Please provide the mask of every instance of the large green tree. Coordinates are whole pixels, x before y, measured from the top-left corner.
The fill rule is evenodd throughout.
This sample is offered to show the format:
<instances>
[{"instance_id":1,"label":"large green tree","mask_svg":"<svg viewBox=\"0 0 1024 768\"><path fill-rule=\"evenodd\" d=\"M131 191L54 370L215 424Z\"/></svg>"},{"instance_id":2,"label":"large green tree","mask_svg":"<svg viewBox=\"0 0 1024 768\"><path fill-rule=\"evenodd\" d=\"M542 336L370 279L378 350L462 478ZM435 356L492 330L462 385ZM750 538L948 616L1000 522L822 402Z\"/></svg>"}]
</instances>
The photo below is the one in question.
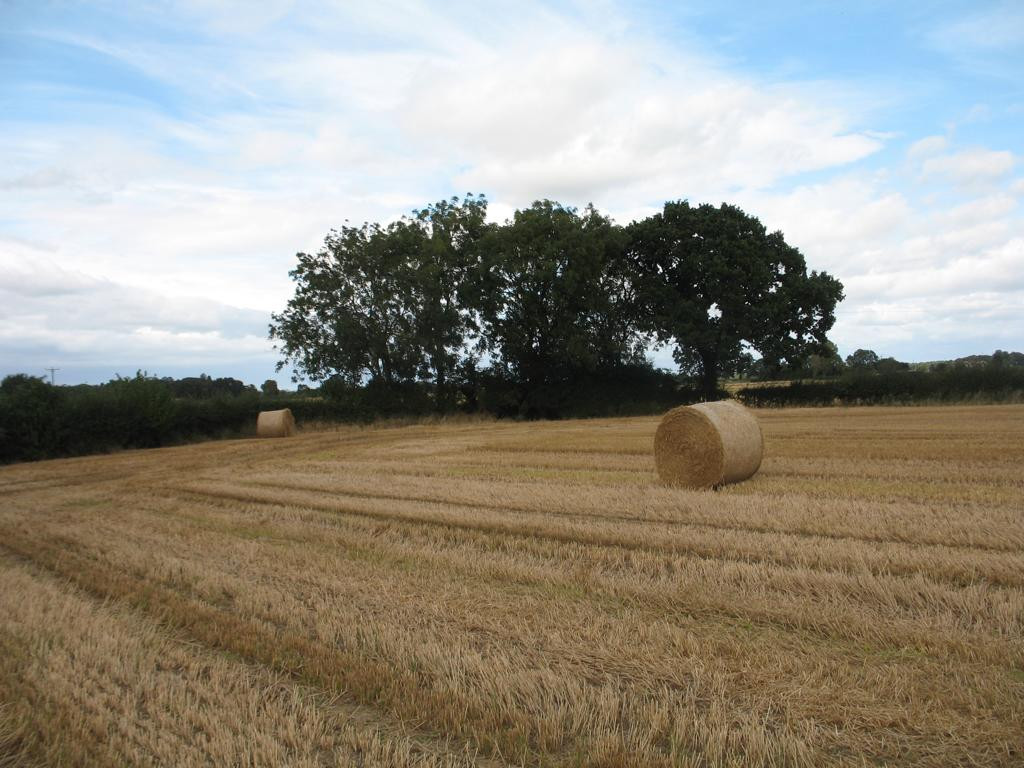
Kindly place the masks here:
<instances>
[{"instance_id":1,"label":"large green tree","mask_svg":"<svg viewBox=\"0 0 1024 768\"><path fill-rule=\"evenodd\" d=\"M474 329L472 313L459 295L479 259L475 249L486 226L486 200L471 196L438 202L386 226L368 223L360 227L345 226L327 236L323 247L317 254L299 253L297 266L289 273L296 284L295 293L283 312L273 315L269 336L278 341L284 364L291 362L299 372L316 381L335 377L355 386L370 380L384 388L418 380L433 382L438 404L443 407L452 397L451 379L468 334Z\"/></svg>"},{"instance_id":2,"label":"large green tree","mask_svg":"<svg viewBox=\"0 0 1024 768\"><path fill-rule=\"evenodd\" d=\"M487 203L484 197L469 196L440 201L414 213L413 219L404 224L414 232L409 240L417 341L423 350L426 366L422 377L433 380L439 409L446 410L453 405L456 388L454 376L469 339L479 332L474 309L478 297L473 291L482 256L480 242L488 227L486 220Z\"/></svg>"},{"instance_id":3,"label":"large green tree","mask_svg":"<svg viewBox=\"0 0 1024 768\"><path fill-rule=\"evenodd\" d=\"M389 384L413 378L423 358L416 341L416 309L407 241L415 239L404 222L385 227L373 223L357 227L345 226L328 234L322 249L317 254L297 253L298 265L289 273L296 285L294 295L281 313L272 315L270 337L276 340L283 357L278 369L290 361L300 373L316 381L336 376L357 385L368 377Z\"/></svg>"},{"instance_id":4,"label":"large green tree","mask_svg":"<svg viewBox=\"0 0 1024 768\"><path fill-rule=\"evenodd\" d=\"M519 386L524 414L557 413L572 381L593 372L643 360L643 344L628 316L631 304L626 293L629 285L621 272L624 232L592 207L579 211L550 201L541 201L515 213L512 220L494 229L482 244L483 259L478 277L477 306L480 314L483 343L500 369Z\"/></svg>"},{"instance_id":5,"label":"large green tree","mask_svg":"<svg viewBox=\"0 0 1024 768\"><path fill-rule=\"evenodd\" d=\"M675 344L675 357L682 370L698 377L704 396L712 397L717 390L719 376L731 373L743 360L746 349L757 350L768 365L797 367L810 355L823 349L834 320L834 308L843 296L841 282L823 272L807 271L804 257L797 249L787 244L781 232L768 232L758 219L733 206L690 205L686 201L666 202L663 211L629 226L629 256L642 322L662 342Z\"/></svg>"}]
</instances>

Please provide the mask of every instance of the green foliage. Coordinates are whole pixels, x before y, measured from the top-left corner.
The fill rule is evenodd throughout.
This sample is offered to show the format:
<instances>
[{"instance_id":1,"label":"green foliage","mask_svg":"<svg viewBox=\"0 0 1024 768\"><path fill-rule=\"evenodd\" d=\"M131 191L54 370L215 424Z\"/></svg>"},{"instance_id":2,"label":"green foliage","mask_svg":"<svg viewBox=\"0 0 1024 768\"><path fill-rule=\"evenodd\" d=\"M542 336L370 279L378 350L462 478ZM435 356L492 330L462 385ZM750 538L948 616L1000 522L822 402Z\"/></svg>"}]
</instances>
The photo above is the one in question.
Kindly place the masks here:
<instances>
[{"instance_id":1,"label":"green foliage","mask_svg":"<svg viewBox=\"0 0 1024 768\"><path fill-rule=\"evenodd\" d=\"M570 418L603 417L657 413L680 404L701 400L698 391L680 385L677 377L664 371L657 370L646 364L633 364L598 370L577 376L561 391L550 393L551 410L538 414L550 418ZM499 417L534 417L546 390L536 393L531 401L523 401L521 384L498 369L489 369L478 374L474 389L481 410Z\"/></svg>"},{"instance_id":2,"label":"green foliage","mask_svg":"<svg viewBox=\"0 0 1024 768\"><path fill-rule=\"evenodd\" d=\"M878 359L873 367L876 372L884 374L888 374L910 370L910 364L899 361L892 357Z\"/></svg>"},{"instance_id":3,"label":"green foliage","mask_svg":"<svg viewBox=\"0 0 1024 768\"><path fill-rule=\"evenodd\" d=\"M831 342L827 342L820 347L818 352L809 355L796 366L783 369L766 365L761 361L757 361L761 366L748 366L747 371L747 379L829 379L838 377L847 371L848 367L839 354L836 345Z\"/></svg>"},{"instance_id":4,"label":"green foliage","mask_svg":"<svg viewBox=\"0 0 1024 768\"><path fill-rule=\"evenodd\" d=\"M125 444L134 447L155 447L161 445L176 421L176 405L170 388L166 382L150 377L139 370L134 378L118 378L106 385L111 395Z\"/></svg>"},{"instance_id":5,"label":"green foliage","mask_svg":"<svg viewBox=\"0 0 1024 768\"><path fill-rule=\"evenodd\" d=\"M284 358L279 369L288 361L309 378L321 380L333 375L357 384L368 376L393 381L411 378L422 361L422 354L416 343L415 306L411 285L412 273L409 259L401 243L407 232L405 225L394 224L387 228L366 224L361 227L345 227L328 235L323 249L316 254L297 253L298 264L290 274L296 283L296 292L283 313L273 315L269 336L280 341Z\"/></svg>"},{"instance_id":6,"label":"green foliage","mask_svg":"<svg viewBox=\"0 0 1024 768\"><path fill-rule=\"evenodd\" d=\"M271 396L276 396L280 393L277 381L272 379L267 379L261 386L261 391L264 395Z\"/></svg>"},{"instance_id":7,"label":"green foliage","mask_svg":"<svg viewBox=\"0 0 1024 768\"><path fill-rule=\"evenodd\" d=\"M0 462L6 462L70 456L128 448L141 448L173 444L194 439L252 435L259 411L291 408L298 421L367 421L384 414L426 412L430 401L421 389L398 398L395 393L364 392L359 388L356 402L339 402L321 397L317 393L262 395L246 385L234 394L197 395L190 397L172 397L179 381L153 378L139 371L134 377L120 378L99 386L54 387L40 379L20 374L6 377L0 385ZM188 383L183 391L195 391Z\"/></svg>"},{"instance_id":8,"label":"green foliage","mask_svg":"<svg viewBox=\"0 0 1024 768\"><path fill-rule=\"evenodd\" d=\"M443 412L480 406L480 388L486 389L484 401L512 399L517 415L558 415L571 402L574 381L624 365L643 364L643 341L630 314L633 307L624 270L625 232L590 207L581 213L548 201L536 203L502 226L486 225L486 200L471 197L438 202L386 227L368 224L330 233L318 255L300 254L293 275L297 288L285 311L273 316L270 332L288 361L309 378L329 382L330 397L357 410L419 413L425 408ZM488 355L494 371L481 378L473 352Z\"/></svg>"},{"instance_id":9,"label":"green foliage","mask_svg":"<svg viewBox=\"0 0 1024 768\"><path fill-rule=\"evenodd\" d=\"M855 368L834 381L795 382L789 386L750 387L740 390L736 396L746 404L754 406L781 406L851 404L891 404L921 402L1002 401L1018 401L1024 398L1024 368L990 365L982 366L953 365L930 371L917 371L895 368L883 372Z\"/></svg>"},{"instance_id":10,"label":"green foliage","mask_svg":"<svg viewBox=\"0 0 1024 768\"><path fill-rule=\"evenodd\" d=\"M881 358L872 350L858 349L846 358L846 363L850 371L863 373L872 372L888 374L911 370L910 364L899 361L892 357Z\"/></svg>"},{"instance_id":11,"label":"green foliage","mask_svg":"<svg viewBox=\"0 0 1024 768\"><path fill-rule=\"evenodd\" d=\"M247 391L254 391L253 387L239 380L228 377L215 379L204 373L197 377L188 377L177 380L170 378L161 379L169 388L173 396L179 398L207 398L239 395Z\"/></svg>"},{"instance_id":12,"label":"green foliage","mask_svg":"<svg viewBox=\"0 0 1024 768\"><path fill-rule=\"evenodd\" d=\"M976 356L982 358L982 363L989 362L993 365L1000 367L1024 367L1024 353L1000 350L996 350L988 361L984 361L984 356Z\"/></svg>"},{"instance_id":13,"label":"green foliage","mask_svg":"<svg viewBox=\"0 0 1024 768\"><path fill-rule=\"evenodd\" d=\"M701 394L693 388L680 384L678 377L662 370L657 370L646 364L635 363L599 369L574 381L571 385L567 404L558 415L569 417L606 417L660 413L675 406L700 401Z\"/></svg>"},{"instance_id":14,"label":"green foliage","mask_svg":"<svg viewBox=\"0 0 1024 768\"><path fill-rule=\"evenodd\" d=\"M260 410L272 410L277 408L274 402L251 391L247 391L237 396L222 396L200 399L179 399L176 403L176 420L170 431L169 440L187 440L202 437L210 438L231 435L244 434L251 430Z\"/></svg>"},{"instance_id":15,"label":"green foliage","mask_svg":"<svg viewBox=\"0 0 1024 768\"><path fill-rule=\"evenodd\" d=\"M270 332L287 362L313 381L341 380L330 387L355 410L408 408L415 412L428 405L436 411L480 407L521 416L555 416L571 412L583 382L605 378L628 366L645 366L644 349L650 336L675 345L675 358L683 373L699 380L705 397L715 394L719 377L753 369L755 349L763 371L837 372L843 365L826 339L843 286L825 273L808 272L801 253L785 243L781 233L767 233L757 219L730 205L690 207L686 202L667 202L663 212L623 229L590 206L582 212L545 200L519 211L504 225L487 225L485 200L470 196L436 203L386 226L371 223L330 232L317 255L300 253L294 270L295 294L282 313L273 315ZM479 370L476 353L489 360L490 371Z\"/></svg>"},{"instance_id":16,"label":"green foliage","mask_svg":"<svg viewBox=\"0 0 1024 768\"><path fill-rule=\"evenodd\" d=\"M852 369L873 369L879 360L878 355L872 350L858 349L846 358L846 364Z\"/></svg>"},{"instance_id":17,"label":"green foliage","mask_svg":"<svg viewBox=\"0 0 1024 768\"><path fill-rule=\"evenodd\" d=\"M285 358L311 379L331 382L332 399L356 410L408 408L417 413L429 401L437 411L478 408L524 417L552 417L572 413L587 382L614 379L622 369L645 367L644 350L650 337L675 345L674 356L682 374L699 381L703 397L715 396L719 377L740 374L837 376L844 366L827 338L843 286L826 273L808 272L802 255L777 232L769 234L757 219L730 205L690 207L686 202L667 202L662 212L623 229L590 206L582 212L545 200L519 211L504 225L486 225L486 201L472 197L439 202L387 226L367 224L330 233L318 255L298 254L295 294L283 313L274 315L270 330ZM473 352L489 361L483 371Z\"/></svg>"},{"instance_id":18,"label":"green foliage","mask_svg":"<svg viewBox=\"0 0 1024 768\"><path fill-rule=\"evenodd\" d=\"M933 361L913 364L912 367L917 370L925 370L944 369L955 366L968 367L984 367L988 366L1003 367L1024 367L1024 353L997 349L992 355L979 354L967 356L948 361Z\"/></svg>"},{"instance_id":19,"label":"green foliage","mask_svg":"<svg viewBox=\"0 0 1024 768\"><path fill-rule=\"evenodd\" d=\"M18 374L5 377L0 384L0 461L43 458L53 455L60 445L60 426L59 411L61 400L60 391L41 379L23 374Z\"/></svg>"},{"instance_id":20,"label":"green foliage","mask_svg":"<svg viewBox=\"0 0 1024 768\"><path fill-rule=\"evenodd\" d=\"M731 205L691 207L687 201L665 203L664 211L629 226L629 256L634 270L637 299L648 328L660 341L675 344L675 356L684 371L699 374L702 388L709 394L716 390L718 377L740 368L746 348L757 350L769 366L799 368L810 354L822 352L834 320L835 306L843 297L841 284L826 273L808 272L801 252L786 243L781 232L768 233L758 219Z\"/></svg>"},{"instance_id":21,"label":"green foliage","mask_svg":"<svg viewBox=\"0 0 1024 768\"><path fill-rule=\"evenodd\" d=\"M297 290L282 313L273 315L269 335L279 342L284 359L278 368L291 361L299 372L317 381L339 376L355 386L371 379L379 391L391 393L418 379L435 383L437 402L443 406L453 398L454 386L450 384L468 335L475 327L465 296L478 262L477 246L485 230L486 200L469 196L436 203L390 225L366 224L330 232L322 250L314 255L298 253L298 265L291 273Z\"/></svg>"},{"instance_id":22,"label":"green foliage","mask_svg":"<svg viewBox=\"0 0 1024 768\"><path fill-rule=\"evenodd\" d=\"M492 355L498 377L516 383L519 414L529 416L552 416L561 413L573 400L572 385L601 371L610 371L624 365L643 364L643 343L632 322L626 297L627 287L619 259L624 243L623 232L590 206L582 214L545 200L515 214L513 221L492 230L482 245L484 256L478 307L484 348Z\"/></svg>"},{"instance_id":23,"label":"green foliage","mask_svg":"<svg viewBox=\"0 0 1024 768\"><path fill-rule=\"evenodd\" d=\"M414 213L414 219L409 223L416 315L417 340L423 350L427 365L421 366L420 379L433 383L436 409L444 412L454 406L458 391L457 370L468 339L478 332L475 310L479 303L481 241L490 229L485 223L487 206L485 198L470 195L461 201L457 198L438 202Z\"/></svg>"}]
</instances>

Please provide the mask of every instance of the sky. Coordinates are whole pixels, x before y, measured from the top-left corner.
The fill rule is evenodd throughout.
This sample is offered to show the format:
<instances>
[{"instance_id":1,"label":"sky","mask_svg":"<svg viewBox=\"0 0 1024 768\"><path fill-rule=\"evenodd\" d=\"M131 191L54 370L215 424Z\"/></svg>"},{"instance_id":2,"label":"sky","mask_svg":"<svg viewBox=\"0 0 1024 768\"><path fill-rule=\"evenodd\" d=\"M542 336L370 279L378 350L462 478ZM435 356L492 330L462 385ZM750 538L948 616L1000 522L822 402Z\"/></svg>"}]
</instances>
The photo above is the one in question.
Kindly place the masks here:
<instances>
[{"instance_id":1,"label":"sky","mask_svg":"<svg viewBox=\"0 0 1024 768\"><path fill-rule=\"evenodd\" d=\"M231 2L61 2L0 0L0 375L57 368L56 383L103 382L118 374L233 376L257 384L271 377L289 383L266 331L271 315L289 301L296 252L317 250L328 231L346 222L389 221L436 200L470 192L486 194L496 222L538 198L596 207L622 224L658 211L666 200L737 204L802 251L810 269L827 270L846 285L831 336L844 356L861 347L912 362L1024 347L1024 4L1018 2L603 2ZM653 359L668 368L672 356L662 349Z\"/></svg>"}]
</instances>

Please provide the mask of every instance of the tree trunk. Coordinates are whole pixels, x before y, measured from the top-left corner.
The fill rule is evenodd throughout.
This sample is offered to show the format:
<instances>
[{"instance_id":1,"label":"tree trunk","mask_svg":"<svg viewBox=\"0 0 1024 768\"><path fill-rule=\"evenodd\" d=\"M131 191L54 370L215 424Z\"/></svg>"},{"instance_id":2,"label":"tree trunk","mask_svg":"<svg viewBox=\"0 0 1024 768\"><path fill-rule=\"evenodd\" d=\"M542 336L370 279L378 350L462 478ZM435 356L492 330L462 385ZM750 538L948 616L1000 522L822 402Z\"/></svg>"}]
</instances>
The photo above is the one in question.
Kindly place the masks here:
<instances>
[{"instance_id":1,"label":"tree trunk","mask_svg":"<svg viewBox=\"0 0 1024 768\"><path fill-rule=\"evenodd\" d=\"M435 348L434 360L435 376L435 407L437 411L443 413L448 411L450 407L450 395L446 372L446 361L443 360L442 353Z\"/></svg>"},{"instance_id":2,"label":"tree trunk","mask_svg":"<svg viewBox=\"0 0 1024 768\"><path fill-rule=\"evenodd\" d=\"M702 368L700 384L701 394L705 400L713 400L717 398L718 386L718 360L716 355L712 353L701 353Z\"/></svg>"}]
</instances>

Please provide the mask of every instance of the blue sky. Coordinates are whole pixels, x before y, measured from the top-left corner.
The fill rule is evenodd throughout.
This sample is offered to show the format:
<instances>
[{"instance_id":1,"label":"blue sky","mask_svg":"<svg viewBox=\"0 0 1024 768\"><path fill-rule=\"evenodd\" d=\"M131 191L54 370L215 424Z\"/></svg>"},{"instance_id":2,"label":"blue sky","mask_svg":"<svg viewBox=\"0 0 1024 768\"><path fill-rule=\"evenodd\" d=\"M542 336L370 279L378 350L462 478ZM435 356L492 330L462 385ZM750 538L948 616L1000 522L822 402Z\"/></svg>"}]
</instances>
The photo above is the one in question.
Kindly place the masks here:
<instances>
[{"instance_id":1,"label":"blue sky","mask_svg":"<svg viewBox=\"0 0 1024 768\"><path fill-rule=\"evenodd\" d=\"M516 3L95 2L91 3L0 2L0 374L57 366L59 382L100 381L141 368L160 375L232 375L256 383L273 376L277 357L265 335L269 315L287 302L295 251L316 249L329 229L345 221L390 220L433 200L470 191L487 194L495 220L542 196L581 206L590 201L623 223L657 210L666 199L737 203L803 250L810 267L829 270L847 285L833 336L844 355L861 346L912 361L1024 347L1024 6L1018 3Z\"/></svg>"}]
</instances>

